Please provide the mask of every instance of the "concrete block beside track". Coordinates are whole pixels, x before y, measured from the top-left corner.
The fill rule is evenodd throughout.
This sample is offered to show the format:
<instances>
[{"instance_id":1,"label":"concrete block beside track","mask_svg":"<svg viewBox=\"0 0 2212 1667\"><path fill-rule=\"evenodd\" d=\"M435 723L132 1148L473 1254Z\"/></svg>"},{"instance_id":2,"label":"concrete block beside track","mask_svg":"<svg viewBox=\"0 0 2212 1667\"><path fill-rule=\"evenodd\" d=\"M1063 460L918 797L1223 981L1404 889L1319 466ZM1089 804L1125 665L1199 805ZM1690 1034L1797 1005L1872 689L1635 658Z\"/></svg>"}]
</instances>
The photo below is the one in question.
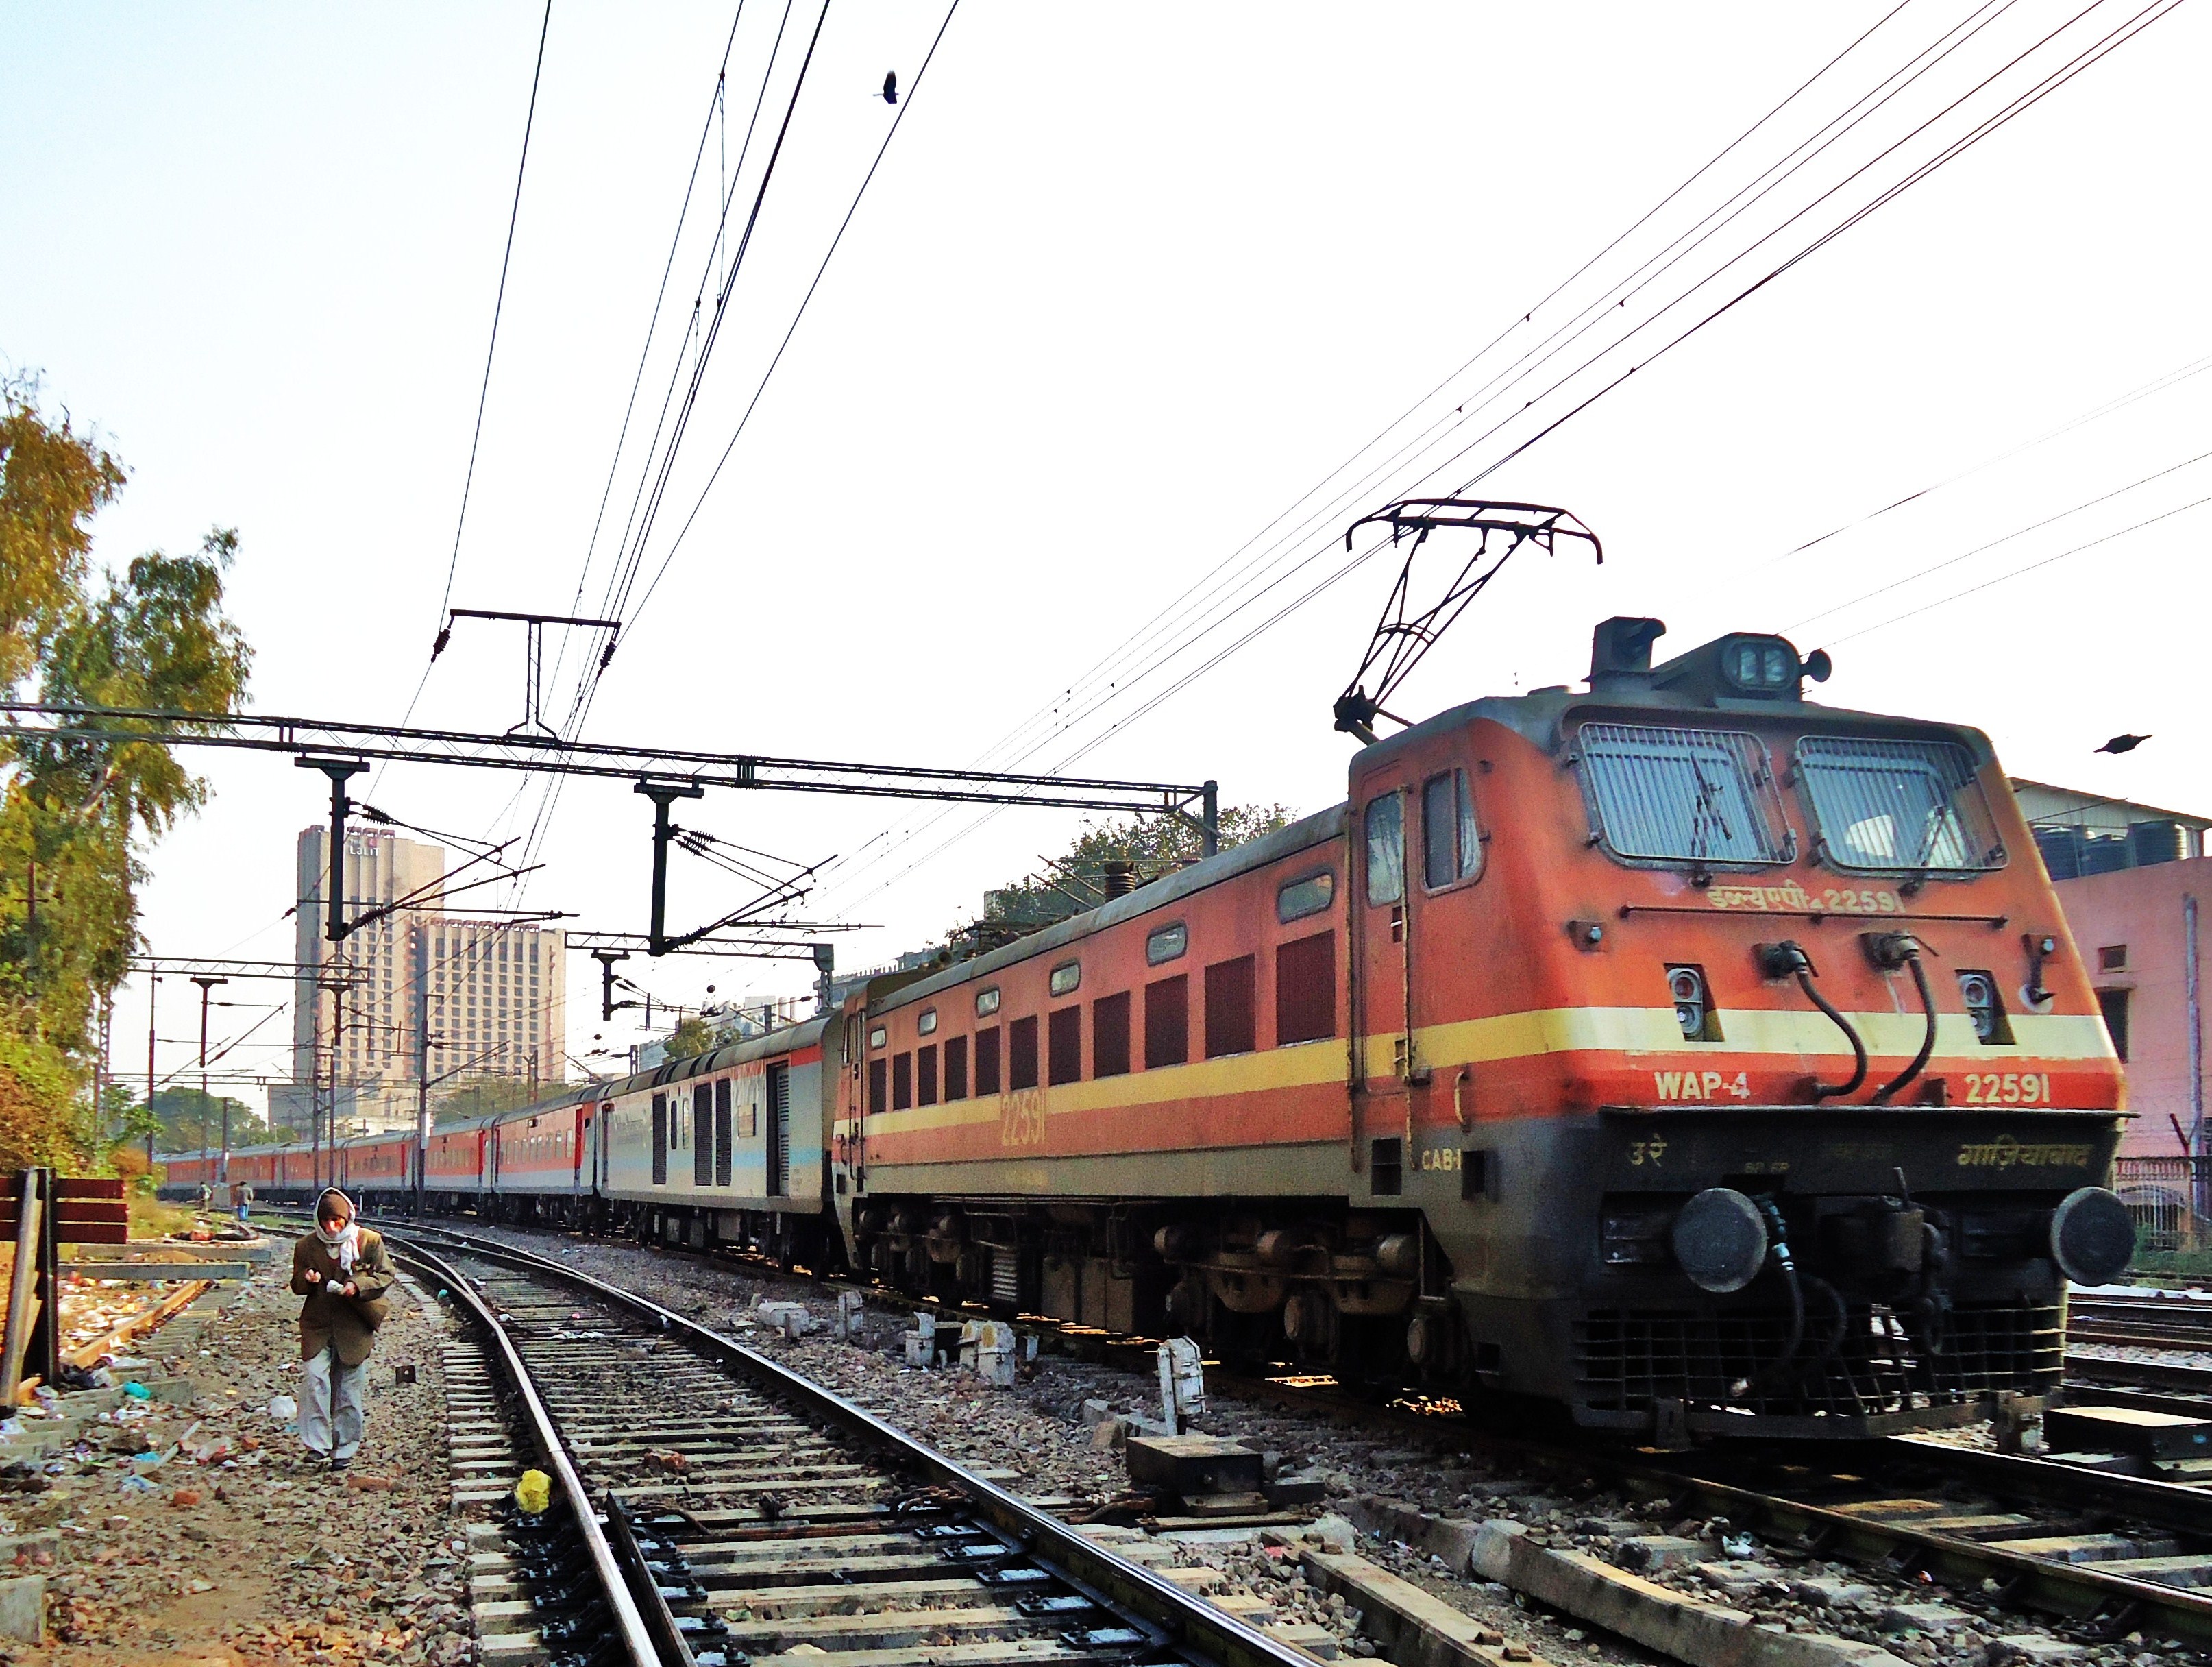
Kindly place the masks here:
<instances>
[{"instance_id":1,"label":"concrete block beside track","mask_svg":"<svg viewBox=\"0 0 2212 1667\"><path fill-rule=\"evenodd\" d=\"M1696 1600L1583 1552L1554 1550L1528 1541L1523 1524L1496 1519L1484 1524L1472 1557L1474 1572L1591 1625L1601 1627L1695 1667L1907 1667L1907 1664L1881 1647L1828 1634L1786 1632L1761 1624L1746 1612Z\"/></svg>"}]
</instances>

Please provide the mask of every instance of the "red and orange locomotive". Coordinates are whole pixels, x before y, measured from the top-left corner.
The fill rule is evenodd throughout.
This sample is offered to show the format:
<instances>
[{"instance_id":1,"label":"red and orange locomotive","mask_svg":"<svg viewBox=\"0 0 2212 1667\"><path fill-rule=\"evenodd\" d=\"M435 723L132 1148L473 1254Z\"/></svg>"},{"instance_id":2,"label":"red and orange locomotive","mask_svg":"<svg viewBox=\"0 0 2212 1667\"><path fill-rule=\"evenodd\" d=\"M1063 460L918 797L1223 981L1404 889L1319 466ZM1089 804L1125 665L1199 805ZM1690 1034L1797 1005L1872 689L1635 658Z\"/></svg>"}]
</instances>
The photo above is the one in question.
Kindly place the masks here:
<instances>
[{"instance_id":1,"label":"red and orange locomotive","mask_svg":"<svg viewBox=\"0 0 2212 1667\"><path fill-rule=\"evenodd\" d=\"M1775 636L1729 636L1654 667L1657 621L1613 619L1600 626L1588 693L1559 688L1458 707L1360 751L1350 764L1350 801L1000 950L852 1004L833 1168L856 1260L896 1285L982 1299L1120 1330L1188 1329L1221 1351L1374 1379L1518 1390L1566 1402L1582 1422L1631 1430L1846 1433L1976 1417L1992 1396L2047 1393L2061 1372L2065 1278L2100 1282L2125 1264L2133 1229L2105 1182L2120 1130L2121 1073L2008 783L1978 731L1815 706L1802 685L1828 669Z\"/></svg>"}]
</instances>

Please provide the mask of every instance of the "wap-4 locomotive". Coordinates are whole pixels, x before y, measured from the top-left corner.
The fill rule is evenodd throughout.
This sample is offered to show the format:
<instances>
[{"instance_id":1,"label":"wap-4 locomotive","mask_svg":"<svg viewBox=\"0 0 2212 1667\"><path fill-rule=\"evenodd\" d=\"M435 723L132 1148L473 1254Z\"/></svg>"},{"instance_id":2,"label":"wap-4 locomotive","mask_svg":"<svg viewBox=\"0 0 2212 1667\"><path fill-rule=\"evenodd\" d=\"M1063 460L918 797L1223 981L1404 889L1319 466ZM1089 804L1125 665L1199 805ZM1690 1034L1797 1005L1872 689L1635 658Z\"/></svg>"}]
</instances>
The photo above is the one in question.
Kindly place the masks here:
<instances>
[{"instance_id":1,"label":"wap-4 locomotive","mask_svg":"<svg viewBox=\"0 0 2212 1667\"><path fill-rule=\"evenodd\" d=\"M1189 1332L1222 1354L1450 1392L1483 1387L1562 1402L1583 1424L1651 1434L1855 1434L1978 1417L1996 1397L2044 1396L2061 1375L2066 1281L2102 1282L2126 1264L2134 1234L2106 1182L2123 1117L2122 1076L2035 847L1985 737L1966 727L1820 707L1803 690L1828 669L1775 636L1732 635L1655 666L1655 620L1601 625L1588 688L1474 701L1363 749L1350 762L1348 801L981 957L876 983L811 1024L436 1138L477 1147L428 1168L447 1201L848 1264L892 1285L1128 1333ZM544 1173L503 1155L508 1129L535 1123Z\"/></svg>"}]
</instances>

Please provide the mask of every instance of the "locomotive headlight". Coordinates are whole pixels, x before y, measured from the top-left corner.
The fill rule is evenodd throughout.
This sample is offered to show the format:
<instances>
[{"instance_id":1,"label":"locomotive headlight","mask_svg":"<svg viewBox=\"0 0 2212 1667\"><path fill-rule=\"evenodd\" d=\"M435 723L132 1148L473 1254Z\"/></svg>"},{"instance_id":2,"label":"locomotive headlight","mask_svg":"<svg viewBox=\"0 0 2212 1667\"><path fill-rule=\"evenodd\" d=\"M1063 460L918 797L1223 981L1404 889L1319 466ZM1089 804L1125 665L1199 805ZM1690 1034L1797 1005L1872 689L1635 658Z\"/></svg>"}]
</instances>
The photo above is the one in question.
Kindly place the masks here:
<instances>
[{"instance_id":1,"label":"locomotive headlight","mask_svg":"<svg viewBox=\"0 0 2212 1667\"><path fill-rule=\"evenodd\" d=\"M1793 693L1806 669L1793 646L1779 636L1748 636L1727 640L1720 654L1721 670L1727 683L1738 691L1770 696Z\"/></svg>"},{"instance_id":2,"label":"locomotive headlight","mask_svg":"<svg viewBox=\"0 0 2212 1667\"><path fill-rule=\"evenodd\" d=\"M1733 1188L1710 1188L1694 1195L1677 1214L1669 1236L1676 1260L1684 1273L1698 1288L1717 1295L1742 1290L1757 1277L1770 1249L1767 1228L1756 1203Z\"/></svg>"},{"instance_id":3,"label":"locomotive headlight","mask_svg":"<svg viewBox=\"0 0 2212 1667\"><path fill-rule=\"evenodd\" d=\"M2096 1187L2083 1187L2069 1194L2055 1211L2049 1228L2051 1255L2066 1277L2078 1285L2094 1286L2108 1283L2127 1266L2136 1247L2135 1225L2124 1203L2110 1189Z\"/></svg>"},{"instance_id":4,"label":"locomotive headlight","mask_svg":"<svg viewBox=\"0 0 2212 1667\"><path fill-rule=\"evenodd\" d=\"M1705 1040L1710 998L1705 977L1697 967L1679 964L1668 969L1670 992L1681 1034L1686 1040L1697 1041Z\"/></svg>"}]
</instances>

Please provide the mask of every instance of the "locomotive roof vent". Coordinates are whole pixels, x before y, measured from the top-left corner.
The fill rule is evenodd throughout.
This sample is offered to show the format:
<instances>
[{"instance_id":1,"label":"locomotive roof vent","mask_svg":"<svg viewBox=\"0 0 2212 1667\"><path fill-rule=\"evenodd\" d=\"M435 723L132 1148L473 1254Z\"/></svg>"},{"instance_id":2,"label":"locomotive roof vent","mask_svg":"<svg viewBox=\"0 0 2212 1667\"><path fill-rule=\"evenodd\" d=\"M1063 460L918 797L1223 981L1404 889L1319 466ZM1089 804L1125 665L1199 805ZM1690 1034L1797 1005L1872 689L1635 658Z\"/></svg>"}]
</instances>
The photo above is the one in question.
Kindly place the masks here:
<instances>
[{"instance_id":1,"label":"locomotive roof vent","mask_svg":"<svg viewBox=\"0 0 2212 1667\"><path fill-rule=\"evenodd\" d=\"M1669 691L1711 705L1724 700L1802 701L1804 678L1823 683L1832 672L1832 661L1824 649L1802 657L1787 639L1769 634L1738 633L1718 638L1654 667L1651 660L1652 643L1666 631L1663 621L1620 616L1599 624L1594 637L1590 685L1595 693L1638 690Z\"/></svg>"}]
</instances>

